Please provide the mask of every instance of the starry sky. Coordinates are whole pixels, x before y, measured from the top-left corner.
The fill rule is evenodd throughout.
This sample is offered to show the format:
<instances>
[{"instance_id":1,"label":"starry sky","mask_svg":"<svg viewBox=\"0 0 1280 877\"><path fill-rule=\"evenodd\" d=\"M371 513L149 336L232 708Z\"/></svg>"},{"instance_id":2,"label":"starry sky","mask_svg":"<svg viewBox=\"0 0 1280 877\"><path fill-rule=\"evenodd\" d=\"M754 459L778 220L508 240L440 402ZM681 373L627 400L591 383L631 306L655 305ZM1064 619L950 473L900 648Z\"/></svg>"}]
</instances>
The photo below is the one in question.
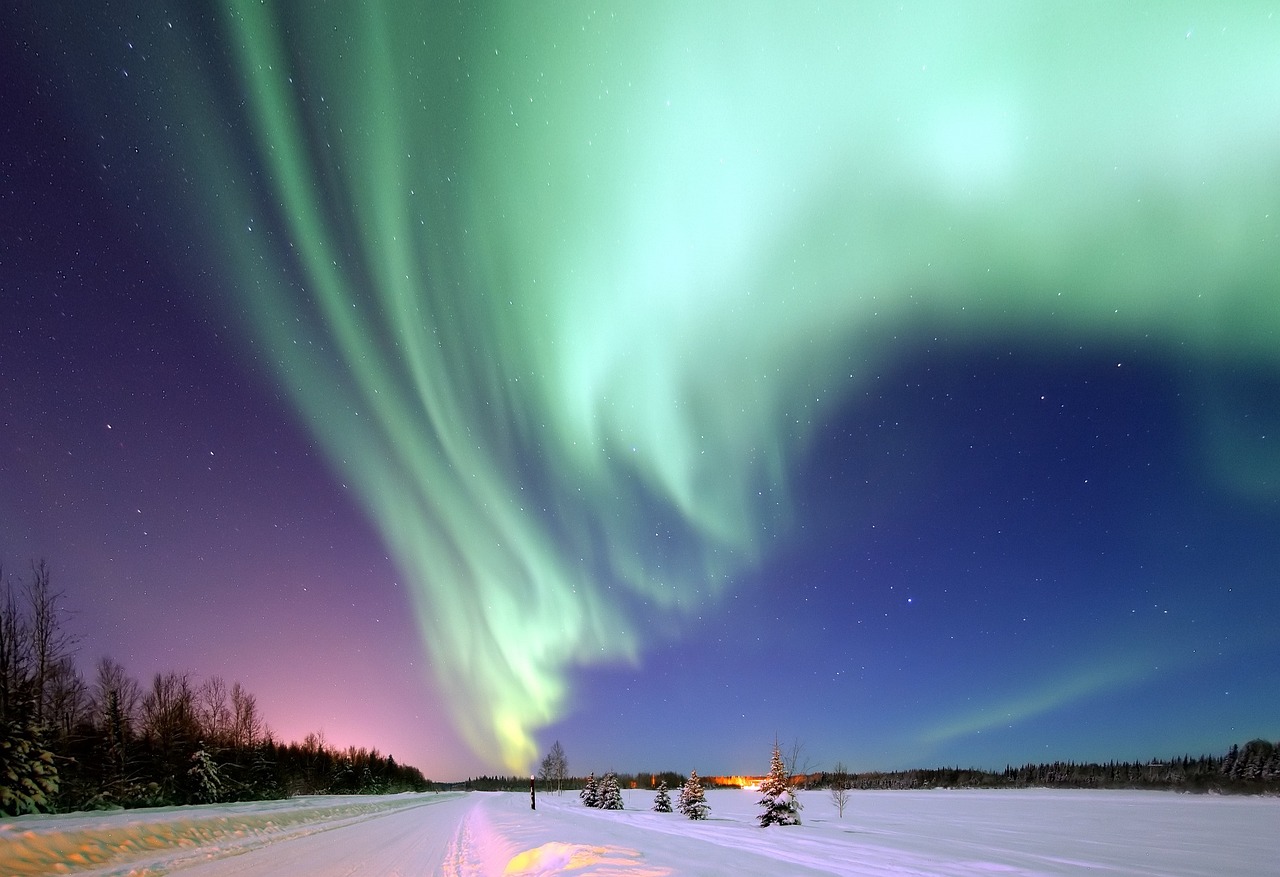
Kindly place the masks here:
<instances>
[{"instance_id":1,"label":"starry sky","mask_svg":"<svg viewBox=\"0 0 1280 877\"><path fill-rule=\"evenodd\" d=\"M321 729L331 744L375 746L439 779L527 770L559 738L574 770L764 772L773 739L802 742L809 765L871 769L1214 754L1280 726L1280 163L1280 11L1271 3L1172 3L1121 9L1110 3L684 4L255 3L161 4L123 0L88 12L77 3L8 6L0 16L0 560L9 576L44 557L66 595L85 670L108 654L141 680L172 669L242 681L282 739Z\"/></svg>"}]
</instances>

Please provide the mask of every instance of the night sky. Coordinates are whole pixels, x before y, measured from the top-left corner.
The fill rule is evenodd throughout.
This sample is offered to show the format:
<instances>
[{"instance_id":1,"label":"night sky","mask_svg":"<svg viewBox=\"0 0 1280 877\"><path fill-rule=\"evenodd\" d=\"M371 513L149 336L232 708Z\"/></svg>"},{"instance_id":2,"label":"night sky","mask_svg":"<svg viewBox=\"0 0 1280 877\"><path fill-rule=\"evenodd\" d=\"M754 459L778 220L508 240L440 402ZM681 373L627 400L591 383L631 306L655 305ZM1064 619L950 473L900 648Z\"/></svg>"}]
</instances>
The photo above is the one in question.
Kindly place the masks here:
<instances>
[{"instance_id":1,"label":"night sky","mask_svg":"<svg viewBox=\"0 0 1280 877\"><path fill-rule=\"evenodd\" d=\"M1193 755L1280 732L1280 10L1270 3L617 4L243 3L6 4L0 23L0 558L16 579L42 557L65 592L85 674L106 654L143 682L168 669L244 683L281 739L321 729L331 744L375 746L439 779L527 770L559 738L573 770L765 772L773 740L802 741L811 764L868 769Z\"/></svg>"}]
</instances>

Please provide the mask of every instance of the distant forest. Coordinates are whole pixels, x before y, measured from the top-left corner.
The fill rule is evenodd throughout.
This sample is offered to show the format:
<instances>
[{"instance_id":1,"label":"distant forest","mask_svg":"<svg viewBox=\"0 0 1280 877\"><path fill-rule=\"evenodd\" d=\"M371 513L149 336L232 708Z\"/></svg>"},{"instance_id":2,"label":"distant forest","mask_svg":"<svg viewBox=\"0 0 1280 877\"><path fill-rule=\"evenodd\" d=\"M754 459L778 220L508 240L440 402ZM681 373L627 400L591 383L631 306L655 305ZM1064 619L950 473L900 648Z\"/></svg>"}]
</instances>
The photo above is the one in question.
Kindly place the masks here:
<instances>
[{"instance_id":1,"label":"distant forest","mask_svg":"<svg viewBox=\"0 0 1280 877\"><path fill-rule=\"evenodd\" d=\"M101 659L91 680L82 678L75 664L75 638L63 627L63 595L52 586L47 565L34 563L25 582L0 575L0 815L282 798L301 794L388 793L429 788L420 771L373 750L352 747L341 751L326 744L321 734L311 734L301 743L280 743L271 734L251 693L214 675L199 681L186 672L159 673L144 687L109 657Z\"/></svg>"},{"instance_id":2,"label":"distant forest","mask_svg":"<svg viewBox=\"0 0 1280 877\"><path fill-rule=\"evenodd\" d=\"M1059 762L1010 766L1001 771L966 768L915 769L889 772L848 772L820 771L792 774L789 781L796 787L826 790L837 786L857 790L896 790L950 788L1013 789L1032 788L1093 789L1141 789L1234 794L1280 794L1280 744L1258 739L1241 746L1234 744L1224 756L1183 756L1166 760L1095 763ZM514 776L483 776L437 787L489 791L528 791L530 778ZM680 773L642 771L632 774L618 773L620 787L654 791L662 781L670 788L680 788L687 778ZM739 788L764 777L725 777L705 776L700 778L704 787ZM563 790L580 790L587 779L583 777L565 777ZM541 783L538 791L543 791L548 784Z\"/></svg>"},{"instance_id":3,"label":"distant forest","mask_svg":"<svg viewBox=\"0 0 1280 877\"><path fill-rule=\"evenodd\" d=\"M954 768L922 769L892 772L853 773L848 775L849 789L997 788L1140 789L1251 794L1280 792L1280 745L1259 738L1242 746L1232 745L1225 756L1182 756L1166 760L1096 763L1059 762L1008 766L1002 771ZM839 779L828 773L816 773L800 778L801 782L815 788L826 788Z\"/></svg>"},{"instance_id":4,"label":"distant forest","mask_svg":"<svg viewBox=\"0 0 1280 877\"><path fill-rule=\"evenodd\" d=\"M44 562L33 564L26 580L0 576L0 815L272 799L307 794L370 794L449 789L528 791L529 777L487 776L449 784L430 784L417 768L400 764L374 749L330 747L320 734L309 734L302 743L280 743L270 733L251 693L216 676L201 680L181 671L158 674L144 687L108 657L98 661L92 680L84 680L75 666L75 638L61 625L63 595L53 588ZM1259 738L1221 754L1137 762L1027 764L998 771L952 768L863 773L790 771L793 785L817 789L1029 788L1146 789L1231 793L1280 793L1280 745ZM654 790L661 781L673 789L683 786L686 776L673 771L617 774L621 788ZM703 777L704 786L740 786L753 778ZM565 775L556 783L564 789L580 789L586 778Z\"/></svg>"}]
</instances>

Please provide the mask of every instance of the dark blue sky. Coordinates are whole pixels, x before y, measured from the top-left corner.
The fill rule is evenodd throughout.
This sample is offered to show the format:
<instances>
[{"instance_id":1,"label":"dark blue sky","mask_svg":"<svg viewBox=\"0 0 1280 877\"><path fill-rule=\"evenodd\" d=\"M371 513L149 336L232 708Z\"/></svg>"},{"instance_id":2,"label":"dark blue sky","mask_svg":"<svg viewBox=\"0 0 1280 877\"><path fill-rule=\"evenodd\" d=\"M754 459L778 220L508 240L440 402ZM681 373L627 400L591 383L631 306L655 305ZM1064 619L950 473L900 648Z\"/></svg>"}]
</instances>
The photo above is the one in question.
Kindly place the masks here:
<instances>
[{"instance_id":1,"label":"dark blue sky","mask_svg":"<svg viewBox=\"0 0 1280 877\"><path fill-rule=\"evenodd\" d=\"M719 613L634 671L603 672L588 685L591 698L610 704L625 685L624 705L588 720L600 735L639 705L648 718L635 737L678 758L688 741L662 733L675 714L709 732L699 757L713 762L721 740L751 740L774 729L787 742L800 738L816 763L845 759L877 765L956 764L994 767L1031 760L1145 758L1145 752L1216 751L1215 737L1265 736L1276 693L1265 673L1277 644L1268 620L1276 613L1274 499L1239 493L1217 469L1231 461L1258 460L1246 424L1268 418L1265 406L1224 411L1222 397L1261 389L1265 376L1218 371L1218 399L1206 398L1201 376L1212 367L1113 350L948 349L933 340L822 429L798 476L796 529ZM1226 433L1246 446L1218 460Z\"/></svg>"},{"instance_id":2,"label":"dark blue sky","mask_svg":"<svg viewBox=\"0 0 1280 877\"><path fill-rule=\"evenodd\" d=\"M440 779L508 769L560 738L575 770L763 772L772 740L802 741L812 764L856 769L1214 753L1280 727L1280 307L1274 90L1241 88L1247 70L1277 77L1254 33L1201 48L1179 17L1057 24L1081 46L1081 60L1050 55L1048 77L1028 47L1053 28L1034 14L977 37L925 4L913 13L923 32L878 17L812 11L770 44L768 21L740 22L689 57L681 19L523 30L518 14L439 17L387 7L404 46L384 32L386 70L355 28L348 53L293 16L139 15L125 5L81 20L67 10L4 12L0 55L0 563L20 579L31 560L47 558L74 615L84 669L110 654L144 682L156 671L238 679L256 694L270 725L285 739L322 729L332 743L376 746ZM725 65L756 38L760 58L799 98L781 101L767 79L725 73ZM890 40L901 50L844 61L842 45ZM1099 65L1122 83L1092 106ZM1052 139L1092 108L1068 149Z\"/></svg>"}]
</instances>

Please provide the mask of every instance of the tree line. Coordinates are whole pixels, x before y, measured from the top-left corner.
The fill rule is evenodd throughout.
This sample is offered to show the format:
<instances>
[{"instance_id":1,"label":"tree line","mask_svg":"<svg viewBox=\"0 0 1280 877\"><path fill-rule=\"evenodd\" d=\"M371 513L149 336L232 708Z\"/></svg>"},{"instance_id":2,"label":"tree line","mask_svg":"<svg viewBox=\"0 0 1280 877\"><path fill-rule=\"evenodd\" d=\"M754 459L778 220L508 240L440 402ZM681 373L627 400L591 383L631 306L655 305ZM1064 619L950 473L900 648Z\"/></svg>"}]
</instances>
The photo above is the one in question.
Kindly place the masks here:
<instances>
[{"instance_id":1,"label":"tree line","mask_svg":"<svg viewBox=\"0 0 1280 877\"><path fill-rule=\"evenodd\" d=\"M1280 793L1280 744L1257 738L1242 745L1234 745L1222 756L1200 755L1141 761L1078 762L1066 761L1008 766L1002 770L950 767L888 771L853 772L839 762L833 769L793 773L787 763L790 756L783 752L783 774L788 785L834 792L833 801L842 813L849 790L956 788L1014 788L1143 789L1247 794ZM595 781L594 774L578 776L569 775L564 751L558 741L537 776L544 791L583 790ZM684 773L639 771L632 773L610 773L621 789L682 789L688 781ZM484 776L445 786L462 790L497 791L520 791L529 789L528 776ZM758 783L766 778L737 776L733 777L700 777L701 786L738 788L747 783Z\"/></svg>"},{"instance_id":2,"label":"tree line","mask_svg":"<svg viewBox=\"0 0 1280 877\"><path fill-rule=\"evenodd\" d=\"M1182 756L1169 759L1140 762L1087 762L1062 761L1006 767L1003 771L963 768L918 769L890 772L847 773L843 771L819 772L798 777L794 780L819 789L842 785L852 789L1002 788L1143 789L1252 794L1280 792L1280 745L1260 738L1242 745L1232 745L1225 755Z\"/></svg>"},{"instance_id":3,"label":"tree line","mask_svg":"<svg viewBox=\"0 0 1280 877\"><path fill-rule=\"evenodd\" d=\"M302 794L377 793L427 789L430 785L420 772L372 749L330 747L321 734L311 734L301 743L281 743L273 737L251 693L214 675L200 680L186 672L157 673L144 687L111 658L100 659L90 680L82 677L76 665L76 642L63 623L64 595L53 587L48 565L34 562L26 580L0 574L0 815L266 799Z\"/></svg>"},{"instance_id":4,"label":"tree line","mask_svg":"<svg viewBox=\"0 0 1280 877\"><path fill-rule=\"evenodd\" d=\"M445 790L491 791L529 791L530 776L502 775L483 775L452 783L435 783L433 787ZM655 790L660 782L666 782L669 788L681 787L686 781L685 775L672 771L657 772L639 771L635 773L614 773L620 788ZM538 789L542 792L581 791L591 776L573 776L566 773L548 778L540 771L535 775L539 783Z\"/></svg>"}]
</instances>

